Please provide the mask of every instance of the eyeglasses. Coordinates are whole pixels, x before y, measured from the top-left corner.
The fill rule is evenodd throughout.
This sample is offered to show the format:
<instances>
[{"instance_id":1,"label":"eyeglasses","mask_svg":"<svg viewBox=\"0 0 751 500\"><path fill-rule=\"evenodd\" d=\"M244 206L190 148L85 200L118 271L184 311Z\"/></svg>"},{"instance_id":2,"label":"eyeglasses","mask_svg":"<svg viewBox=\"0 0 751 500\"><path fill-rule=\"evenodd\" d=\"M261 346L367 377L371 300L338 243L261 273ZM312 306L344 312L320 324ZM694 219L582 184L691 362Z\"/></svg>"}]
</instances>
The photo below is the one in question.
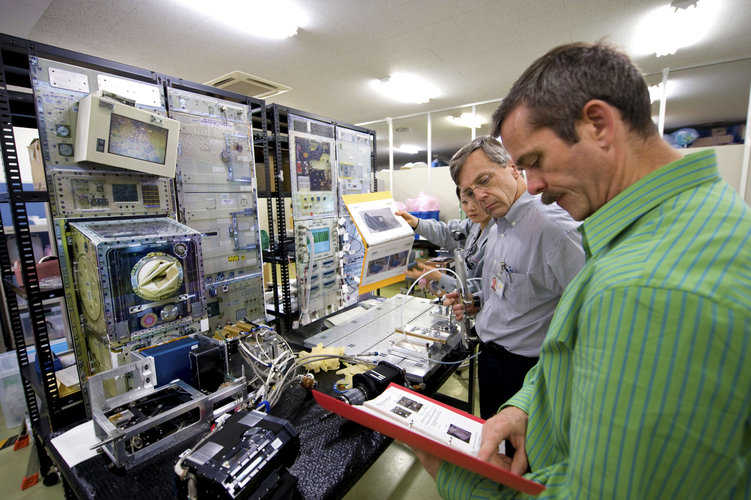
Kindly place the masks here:
<instances>
[{"instance_id":1,"label":"eyeglasses","mask_svg":"<svg viewBox=\"0 0 751 500\"><path fill-rule=\"evenodd\" d=\"M487 189L489 188L489 184L494 172L499 165L500 164L496 164L489 173L485 174L478 179L477 183L469 185L466 189L462 191L462 195L469 200L475 200L475 191L479 190L483 193L487 194Z\"/></svg>"},{"instance_id":2,"label":"eyeglasses","mask_svg":"<svg viewBox=\"0 0 751 500\"><path fill-rule=\"evenodd\" d=\"M466 196L467 195L462 194L461 203L462 206L466 206L473 205L476 207L480 206L478 201L476 198L472 197L471 198Z\"/></svg>"}]
</instances>

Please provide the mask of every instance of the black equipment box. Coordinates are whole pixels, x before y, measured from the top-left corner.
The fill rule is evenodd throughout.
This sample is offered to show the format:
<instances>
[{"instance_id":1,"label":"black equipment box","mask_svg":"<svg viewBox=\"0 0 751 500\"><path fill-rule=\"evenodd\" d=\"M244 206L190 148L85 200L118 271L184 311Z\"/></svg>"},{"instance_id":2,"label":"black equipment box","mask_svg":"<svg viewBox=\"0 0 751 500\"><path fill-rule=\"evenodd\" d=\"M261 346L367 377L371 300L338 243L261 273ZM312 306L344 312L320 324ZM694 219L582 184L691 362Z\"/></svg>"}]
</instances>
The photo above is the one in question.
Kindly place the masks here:
<instances>
[{"instance_id":1,"label":"black equipment box","mask_svg":"<svg viewBox=\"0 0 751 500\"><path fill-rule=\"evenodd\" d=\"M298 455L300 444L297 430L287 421L256 411L240 411L230 416L219 429L212 434L194 450L182 458L182 467L188 471L184 478L177 483L181 498L187 498L189 489L193 487L197 498L226 499L250 499L255 500L299 498L296 488L297 479L286 471L286 467L292 465Z\"/></svg>"}]
</instances>

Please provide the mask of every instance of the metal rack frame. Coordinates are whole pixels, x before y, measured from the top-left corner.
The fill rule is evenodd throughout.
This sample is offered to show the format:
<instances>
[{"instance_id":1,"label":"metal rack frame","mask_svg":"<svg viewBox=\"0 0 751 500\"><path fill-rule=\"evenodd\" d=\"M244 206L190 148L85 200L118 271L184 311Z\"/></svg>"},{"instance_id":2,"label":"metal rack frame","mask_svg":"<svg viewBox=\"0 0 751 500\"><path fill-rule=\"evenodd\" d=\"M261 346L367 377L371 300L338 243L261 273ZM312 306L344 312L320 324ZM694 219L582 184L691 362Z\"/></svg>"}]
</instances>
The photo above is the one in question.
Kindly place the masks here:
<instances>
[{"instance_id":1,"label":"metal rack frame","mask_svg":"<svg viewBox=\"0 0 751 500\"><path fill-rule=\"evenodd\" d=\"M254 128L253 143L262 153L262 158L256 157L256 168L260 168L261 160L268 178L268 158L266 104L262 100L174 77L7 35L0 33L0 127L2 135L0 145L8 192L0 195L0 202L9 203L18 248L23 280L22 287L14 283L8 243L4 229L4 222L0 216L0 268L7 306L7 318L2 322L3 338L8 349L15 348L21 375L22 384L32 430L40 439L36 439L43 477L47 477L51 464L43 447L44 438L50 433L59 431L81 420L90 414L87 394L82 383L82 391L62 398L58 391L43 303L46 299L61 297L70 300L62 287L51 290L40 288L37 274L26 204L32 202L49 202L48 192L23 190L13 127L37 128L38 120L30 74L29 58L39 56L62 62L75 64L166 87L179 88L214 97L249 105ZM17 296L21 296L27 301L40 370L38 374L28 357ZM79 354L85 352L74 341L77 363L81 363ZM37 402L38 395L41 399L46 416ZM272 214L269 210L269 226L273 227Z\"/></svg>"},{"instance_id":2,"label":"metal rack frame","mask_svg":"<svg viewBox=\"0 0 751 500\"><path fill-rule=\"evenodd\" d=\"M13 343L15 347L27 409L33 432L37 433L41 439L36 440L41 472L46 479L49 475L52 465L44 450L42 443L45 435L55 428L52 423L63 410L63 402L58 393L43 303L43 299L61 295L62 290L44 291L40 288L26 207L26 203L35 198L24 192L20 171L13 127L17 124L28 125L33 117L23 112L25 99L20 99L20 113L13 100L20 92L9 92L8 84L16 85L23 82L24 68L15 64L6 63L6 59L14 59L13 54L28 53L34 48L28 41L10 39L4 36L0 40L0 124L2 136L1 149L9 203L22 272L22 289L13 283L11 265L3 221L0 216L0 267L8 314L7 320L11 329ZM42 393L48 412L48 419L44 418L37 403L35 390L31 383L34 367L29 363L17 295L23 296L26 300L37 349L37 356L40 366ZM47 199L47 192L36 195ZM25 74L28 82L28 62Z\"/></svg>"},{"instance_id":3,"label":"metal rack frame","mask_svg":"<svg viewBox=\"0 0 751 500\"><path fill-rule=\"evenodd\" d=\"M50 201L47 191L24 191L13 127L37 128L38 119L30 73L29 58L43 57L65 63L69 63L171 88L183 89L248 105L251 111L256 170L263 166L266 186L257 186L259 199L266 198L268 225L271 249L262 253L265 261L281 267L279 280L275 268L272 276L274 307L277 327L281 334L291 330L293 318L289 281L289 259L294 257L294 246L286 238L286 219L284 183L285 167L284 153L288 154L287 118L288 112L368 134L373 136L371 158L373 185L377 189L375 131L274 104L268 105L262 100L163 74L7 35L0 35L0 145L8 192L0 195L0 203L9 203L18 248L23 285L14 283L8 244L0 216L0 272L7 305L7 317L1 324L6 347L15 347L32 431L36 434L42 475L46 478L53 467L44 449L44 440L52 432L58 432L90 415L87 392L83 383L82 391L62 398L58 391L43 301L62 296L66 302L72 298L62 287L50 290L39 286L26 203ZM18 295L27 301L40 372L29 361L18 302ZM80 373L85 351L74 337L74 348ZM57 221L49 221L50 226L57 226ZM281 298L278 288L281 283Z\"/></svg>"},{"instance_id":4,"label":"metal rack frame","mask_svg":"<svg viewBox=\"0 0 751 500\"><path fill-rule=\"evenodd\" d=\"M264 253L264 261L278 265L280 269L280 277L278 281L275 268L271 274L274 298L274 308L272 313L276 316L281 334L291 330L296 313L292 311L289 280L289 257L294 257L294 244L286 240L286 214L284 204L284 196L291 196L291 192L282 192L284 175L290 176L290 172L284 171L284 151L289 158L288 113L334 125L335 129L340 127L368 134L372 137L371 168L374 190L377 190L376 169L376 134L374 130L320 116L307 112L275 104L269 104L267 116L270 123L268 128L270 148L272 148L274 186L272 192L269 171L266 172L266 192L269 214L272 209L272 199L275 200L277 213L276 219L277 227L273 228L271 222L272 217L269 215L269 234L271 245L270 251ZM281 305L278 290L279 284L282 289ZM278 239L275 238L275 233L279 235ZM280 312L280 304L283 308Z\"/></svg>"}]
</instances>

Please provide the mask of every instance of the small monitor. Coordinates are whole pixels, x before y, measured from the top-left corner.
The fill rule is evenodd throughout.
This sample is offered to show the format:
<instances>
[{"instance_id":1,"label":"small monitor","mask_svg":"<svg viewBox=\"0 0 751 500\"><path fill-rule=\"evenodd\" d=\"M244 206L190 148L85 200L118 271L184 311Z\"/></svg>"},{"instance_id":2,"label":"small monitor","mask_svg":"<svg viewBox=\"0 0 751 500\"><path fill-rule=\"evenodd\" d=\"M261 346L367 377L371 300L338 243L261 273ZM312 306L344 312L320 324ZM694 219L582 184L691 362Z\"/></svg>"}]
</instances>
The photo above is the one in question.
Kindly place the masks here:
<instances>
[{"instance_id":1,"label":"small monitor","mask_svg":"<svg viewBox=\"0 0 751 500\"><path fill-rule=\"evenodd\" d=\"M329 228L320 228L318 229L314 229L311 231L313 236L314 245L313 250L315 254L318 254L328 252L330 249L330 245Z\"/></svg>"},{"instance_id":2,"label":"small monitor","mask_svg":"<svg viewBox=\"0 0 751 500\"><path fill-rule=\"evenodd\" d=\"M113 201L117 203L128 202L136 202L139 200L138 191L138 186L134 183L127 183L123 184L119 183L113 183L112 186Z\"/></svg>"},{"instance_id":3,"label":"small monitor","mask_svg":"<svg viewBox=\"0 0 751 500\"><path fill-rule=\"evenodd\" d=\"M76 162L101 164L173 178L175 174L179 134L179 122L125 103L113 97L91 94L79 102L78 117L74 157Z\"/></svg>"}]
</instances>

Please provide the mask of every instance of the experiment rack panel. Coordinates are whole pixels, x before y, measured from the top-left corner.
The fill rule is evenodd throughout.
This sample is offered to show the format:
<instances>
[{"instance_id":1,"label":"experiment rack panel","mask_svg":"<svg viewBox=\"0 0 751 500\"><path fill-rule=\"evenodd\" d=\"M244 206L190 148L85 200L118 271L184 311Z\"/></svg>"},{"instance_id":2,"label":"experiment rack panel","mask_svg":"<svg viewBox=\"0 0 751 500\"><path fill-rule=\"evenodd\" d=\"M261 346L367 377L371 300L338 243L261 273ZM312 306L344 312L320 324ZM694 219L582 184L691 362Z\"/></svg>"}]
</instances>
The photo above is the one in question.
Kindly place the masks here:
<instances>
[{"instance_id":1,"label":"experiment rack panel","mask_svg":"<svg viewBox=\"0 0 751 500\"><path fill-rule=\"evenodd\" d=\"M372 191L377 191L376 168L376 132L370 129L324 117L308 112L276 104L268 104L267 109L268 128L269 169L264 180L259 178L259 198L266 197L269 214L274 207L277 213L273 219L277 222L274 228L269 216L269 249L264 251L264 263L270 263L279 269L278 278L275 270L270 273L272 280L273 303L268 303L269 313L275 317L280 333L289 333L293 328L293 323L299 319L299 311L294 309L291 292L289 264L297 260L294 238L287 237L287 220L291 215L285 206L285 200L295 197L295 186L293 186L290 144L290 115L300 119L313 121L332 128L334 132L333 139L337 139L337 132L340 128L370 136L371 145L370 162L370 180ZM332 181L338 189L339 178L334 178ZM260 191L265 179L266 192ZM335 209L341 209L335 200ZM293 198L292 205L296 205Z\"/></svg>"},{"instance_id":2,"label":"experiment rack panel","mask_svg":"<svg viewBox=\"0 0 751 500\"><path fill-rule=\"evenodd\" d=\"M18 155L27 153L17 151L13 127L38 129L39 123L31 78L30 57L41 57L57 62L71 64L159 86L165 89L180 89L211 97L235 102L248 106L253 129L252 144L255 154L255 168L269 178L266 107L262 100L170 76L0 33L0 126L3 137L1 147L8 193L0 195L0 203L7 203L10 207L13 231L16 237L23 284L14 283L6 234L2 227L10 221L0 221L0 267L7 311L7 321L1 321L6 348L15 347L26 404L33 431L38 437L36 441L43 476L47 477L51 464L42 446L45 436L63 429L86 418L88 402L85 389L64 397L58 393L49 335L46 325L43 301L56 297L64 297L67 301L74 292L59 288L49 289L40 286L31 239L31 233L26 204L33 202L50 202L48 191L25 191L21 179ZM17 295L27 301L36 349L38 369L28 359ZM78 364L80 350L73 339Z\"/></svg>"}]
</instances>

